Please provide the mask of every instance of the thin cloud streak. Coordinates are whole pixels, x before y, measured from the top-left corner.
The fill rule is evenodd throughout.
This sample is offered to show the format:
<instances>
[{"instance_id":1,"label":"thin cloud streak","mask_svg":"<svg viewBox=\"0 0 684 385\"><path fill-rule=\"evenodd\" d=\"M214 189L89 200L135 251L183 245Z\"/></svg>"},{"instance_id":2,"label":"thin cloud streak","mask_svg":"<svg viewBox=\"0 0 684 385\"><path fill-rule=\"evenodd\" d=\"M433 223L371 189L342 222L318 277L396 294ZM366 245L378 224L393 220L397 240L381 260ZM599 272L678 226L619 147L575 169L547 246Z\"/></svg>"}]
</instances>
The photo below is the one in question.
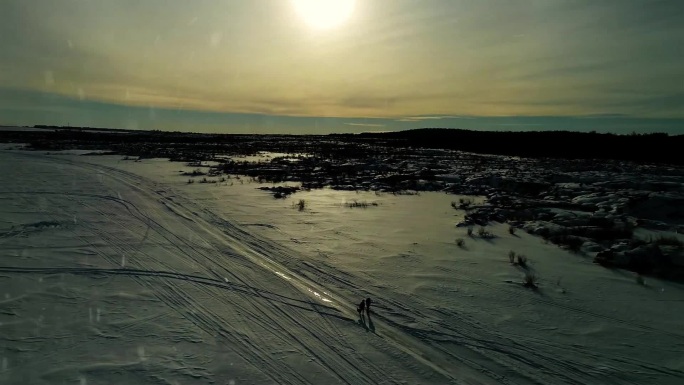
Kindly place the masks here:
<instances>
[{"instance_id":1,"label":"thin cloud streak","mask_svg":"<svg viewBox=\"0 0 684 385\"><path fill-rule=\"evenodd\" d=\"M379 124L365 123L350 122L346 123L343 124L350 126L371 127L384 127L387 125L383 124Z\"/></svg>"}]
</instances>

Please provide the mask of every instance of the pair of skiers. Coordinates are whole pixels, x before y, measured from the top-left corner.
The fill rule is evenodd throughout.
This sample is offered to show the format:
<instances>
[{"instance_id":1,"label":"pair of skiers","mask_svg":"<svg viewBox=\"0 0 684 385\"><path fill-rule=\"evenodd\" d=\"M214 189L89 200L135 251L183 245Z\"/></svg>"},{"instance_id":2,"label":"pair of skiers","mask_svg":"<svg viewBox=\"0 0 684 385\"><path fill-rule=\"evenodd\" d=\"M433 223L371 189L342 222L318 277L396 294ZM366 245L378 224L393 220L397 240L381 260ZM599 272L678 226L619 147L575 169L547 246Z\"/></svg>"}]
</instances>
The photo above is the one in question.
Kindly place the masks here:
<instances>
[{"instance_id":1,"label":"pair of skiers","mask_svg":"<svg viewBox=\"0 0 684 385\"><path fill-rule=\"evenodd\" d=\"M358 312L360 316L363 316L364 308L366 312L370 317L370 312L371 300L370 298L366 298L366 299L361 301L357 309Z\"/></svg>"}]
</instances>

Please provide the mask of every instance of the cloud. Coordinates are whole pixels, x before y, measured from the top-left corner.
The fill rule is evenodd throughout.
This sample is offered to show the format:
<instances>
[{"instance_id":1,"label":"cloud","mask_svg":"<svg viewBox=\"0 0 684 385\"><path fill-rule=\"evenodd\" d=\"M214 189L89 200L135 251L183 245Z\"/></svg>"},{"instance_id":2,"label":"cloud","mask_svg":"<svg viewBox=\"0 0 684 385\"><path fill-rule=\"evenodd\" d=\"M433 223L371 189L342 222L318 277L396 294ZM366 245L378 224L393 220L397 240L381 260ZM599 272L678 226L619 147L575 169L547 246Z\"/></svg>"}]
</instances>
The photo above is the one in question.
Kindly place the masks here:
<instances>
[{"instance_id":1,"label":"cloud","mask_svg":"<svg viewBox=\"0 0 684 385\"><path fill-rule=\"evenodd\" d=\"M473 117L467 116L461 116L446 115L442 116L419 116L405 117L400 119L396 119L395 121L402 122L419 122L431 120L455 119L473 119Z\"/></svg>"},{"instance_id":2,"label":"cloud","mask_svg":"<svg viewBox=\"0 0 684 385\"><path fill-rule=\"evenodd\" d=\"M54 93L36 92L0 87L0 124L18 125L50 124L79 126L173 130L225 133L263 133L322 134L336 132L386 131L431 126L481 130L506 130L545 129L626 133L633 132L667 132L673 134L681 134L681 129L684 125L684 119L634 118L628 115L562 116L504 116L496 117L470 116L466 119L429 119L417 122L398 122L393 118L384 119L380 118L364 120L345 118L305 117L275 115L208 112L188 109L146 107L82 100L75 96L66 97Z\"/></svg>"},{"instance_id":3,"label":"cloud","mask_svg":"<svg viewBox=\"0 0 684 385\"><path fill-rule=\"evenodd\" d=\"M106 2L69 1L65 2L44 1L6 0L0 2L0 84L18 89L50 92L82 100L138 106L220 112L351 118L387 118L400 123L438 122L449 125L453 119L469 119L473 116L620 115L648 117L684 117L680 78L684 55L677 49L684 35L683 0L663 0L645 5L638 1L568 2L529 1L524 4L465 0L434 0L429 8L418 2L359 2L359 13L349 25L331 34L310 34L296 17L289 18L290 3L279 1L190 2L179 0L161 2L125 0Z\"/></svg>"},{"instance_id":4,"label":"cloud","mask_svg":"<svg viewBox=\"0 0 684 385\"><path fill-rule=\"evenodd\" d=\"M383 124L365 123L349 122L343 124L351 126L372 127L384 127L387 125Z\"/></svg>"}]
</instances>

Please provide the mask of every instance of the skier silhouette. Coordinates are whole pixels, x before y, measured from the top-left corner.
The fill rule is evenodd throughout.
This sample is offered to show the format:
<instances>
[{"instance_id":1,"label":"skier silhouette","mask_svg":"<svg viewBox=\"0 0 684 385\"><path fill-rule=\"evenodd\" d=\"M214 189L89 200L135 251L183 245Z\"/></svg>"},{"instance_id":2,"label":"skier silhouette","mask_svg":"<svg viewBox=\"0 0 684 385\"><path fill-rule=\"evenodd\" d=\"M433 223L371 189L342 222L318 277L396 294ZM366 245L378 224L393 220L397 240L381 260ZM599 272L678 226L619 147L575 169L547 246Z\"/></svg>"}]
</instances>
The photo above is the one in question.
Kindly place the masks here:
<instances>
[{"instance_id":1,"label":"skier silhouette","mask_svg":"<svg viewBox=\"0 0 684 385\"><path fill-rule=\"evenodd\" d=\"M360 317L363 317L364 307L365 309L365 302L362 298L362 300L359 305L357 309L358 312Z\"/></svg>"},{"instance_id":2,"label":"skier silhouette","mask_svg":"<svg viewBox=\"0 0 684 385\"><path fill-rule=\"evenodd\" d=\"M369 317L370 317L370 313L371 299L366 297L365 304L366 311Z\"/></svg>"}]
</instances>

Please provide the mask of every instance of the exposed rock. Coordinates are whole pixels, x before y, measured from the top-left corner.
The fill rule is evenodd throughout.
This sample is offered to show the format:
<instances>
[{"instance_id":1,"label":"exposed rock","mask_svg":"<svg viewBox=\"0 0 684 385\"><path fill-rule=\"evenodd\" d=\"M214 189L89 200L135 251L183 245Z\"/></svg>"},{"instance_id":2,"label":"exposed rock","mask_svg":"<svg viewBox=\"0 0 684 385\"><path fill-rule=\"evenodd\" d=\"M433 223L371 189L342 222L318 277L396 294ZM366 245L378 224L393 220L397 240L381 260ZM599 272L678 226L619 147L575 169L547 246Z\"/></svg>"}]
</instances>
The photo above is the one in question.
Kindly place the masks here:
<instances>
[{"instance_id":1,"label":"exposed rock","mask_svg":"<svg viewBox=\"0 0 684 385\"><path fill-rule=\"evenodd\" d=\"M614 265L614 260L615 252L611 250L603 250L598 253L594 258L594 262L599 264L605 267L613 267Z\"/></svg>"},{"instance_id":2,"label":"exposed rock","mask_svg":"<svg viewBox=\"0 0 684 385\"><path fill-rule=\"evenodd\" d=\"M672 261L667 255L663 254L657 245L647 244L628 251L616 251L612 249L599 252L594 259L594 262L607 267L616 267L628 269L640 273L649 273L654 272L663 273L667 273L667 269L672 266Z\"/></svg>"},{"instance_id":3,"label":"exposed rock","mask_svg":"<svg viewBox=\"0 0 684 385\"><path fill-rule=\"evenodd\" d=\"M585 241L582 246L582 250L583 250L587 252L598 252L604 250L602 246L595 242L591 241Z\"/></svg>"},{"instance_id":4,"label":"exposed rock","mask_svg":"<svg viewBox=\"0 0 684 385\"><path fill-rule=\"evenodd\" d=\"M626 242L622 242L615 244L609 249L615 252L623 252L629 250L629 244Z\"/></svg>"}]
</instances>

